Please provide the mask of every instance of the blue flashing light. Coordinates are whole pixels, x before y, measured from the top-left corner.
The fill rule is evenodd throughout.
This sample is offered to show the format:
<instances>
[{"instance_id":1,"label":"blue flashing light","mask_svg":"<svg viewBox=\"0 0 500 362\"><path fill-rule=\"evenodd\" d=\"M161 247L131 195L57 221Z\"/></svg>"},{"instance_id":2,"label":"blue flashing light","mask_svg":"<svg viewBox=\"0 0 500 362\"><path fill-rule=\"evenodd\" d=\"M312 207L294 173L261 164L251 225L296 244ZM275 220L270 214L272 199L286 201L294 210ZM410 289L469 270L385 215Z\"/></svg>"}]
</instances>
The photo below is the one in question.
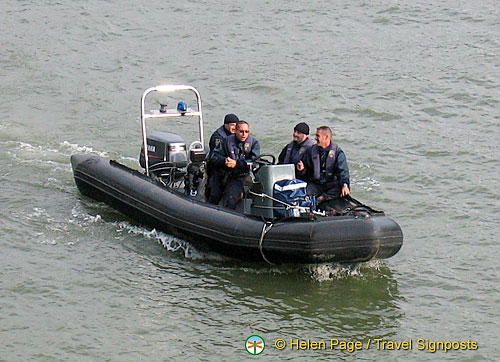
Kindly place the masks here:
<instances>
[{"instance_id":1,"label":"blue flashing light","mask_svg":"<svg viewBox=\"0 0 500 362\"><path fill-rule=\"evenodd\" d=\"M180 101L177 106L177 110L181 113L186 113L187 111L187 104L185 102L181 101Z\"/></svg>"}]
</instances>

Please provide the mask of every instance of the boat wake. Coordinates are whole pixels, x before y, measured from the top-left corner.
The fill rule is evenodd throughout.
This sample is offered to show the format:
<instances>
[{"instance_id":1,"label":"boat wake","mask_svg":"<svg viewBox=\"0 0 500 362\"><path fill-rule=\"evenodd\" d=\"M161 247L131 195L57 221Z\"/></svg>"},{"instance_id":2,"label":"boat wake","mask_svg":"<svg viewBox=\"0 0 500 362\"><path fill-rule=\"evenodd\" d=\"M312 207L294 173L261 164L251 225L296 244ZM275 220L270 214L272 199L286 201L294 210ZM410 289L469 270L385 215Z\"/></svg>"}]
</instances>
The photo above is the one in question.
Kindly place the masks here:
<instances>
[{"instance_id":1,"label":"boat wake","mask_svg":"<svg viewBox=\"0 0 500 362\"><path fill-rule=\"evenodd\" d=\"M375 259L370 261L362 263L342 264L333 263L313 264L309 265L308 272L314 281L323 282L333 281L352 277L363 276L363 269L374 270L372 269L379 270L384 265L383 261L379 259Z\"/></svg>"},{"instance_id":2,"label":"boat wake","mask_svg":"<svg viewBox=\"0 0 500 362\"><path fill-rule=\"evenodd\" d=\"M80 146L76 144L71 143L67 141L65 141L60 144L65 150L69 150L70 151L70 155L74 153L75 151L87 154L89 153L92 154L96 154L102 157L109 157L108 153L106 152L102 152L94 150L92 147L86 146Z\"/></svg>"},{"instance_id":3,"label":"boat wake","mask_svg":"<svg viewBox=\"0 0 500 362\"><path fill-rule=\"evenodd\" d=\"M66 159L75 152L79 152L87 154L96 154L102 156L108 156L107 152L99 152L88 146L81 146L67 142L56 143L34 144L16 140L8 140L1 142L7 150L8 162L19 164L29 165L31 170L39 170L41 174L47 175L47 181L45 186L49 186L56 184L59 188L63 188L60 184L65 175L71 174L71 165ZM43 176L37 179L45 179ZM74 185L71 185L71 191Z\"/></svg>"},{"instance_id":4,"label":"boat wake","mask_svg":"<svg viewBox=\"0 0 500 362\"><path fill-rule=\"evenodd\" d=\"M174 253L178 252L183 254L186 259L205 259L211 256L200 251L195 248L188 242L173 236L154 229L150 230L143 227L132 225L127 222L123 221L118 223L118 227L117 232L126 232L130 234L141 235L145 236L148 239L154 239L168 251Z\"/></svg>"},{"instance_id":5,"label":"boat wake","mask_svg":"<svg viewBox=\"0 0 500 362\"><path fill-rule=\"evenodd\" d=\"M116 159L120 161L128 163L137 162L136 158L117 155L109 152L95 150L92 146L80 145L66 141L56 143L52 142L48 142L44 144L34 144L16 140L1 141L9 151L7 152L13 160L22 163L45 164L56 166L65 170L71 172L71 166L66 159L75 153L94 154L103 157Z\"/></svg>"},{"instance_id":6,"label":"boat wake","mask_svg":"<svg viewBox=\"0 0 500 362\"><path fill-rule=\"evenodd\" d=\"M347 278L353 276L359 275L359 264L346 264L325 263L323 264L314 264L309 266L308 271L310 273L311 279L320 282L330 281Z\"/></svg>"}]
</instances>

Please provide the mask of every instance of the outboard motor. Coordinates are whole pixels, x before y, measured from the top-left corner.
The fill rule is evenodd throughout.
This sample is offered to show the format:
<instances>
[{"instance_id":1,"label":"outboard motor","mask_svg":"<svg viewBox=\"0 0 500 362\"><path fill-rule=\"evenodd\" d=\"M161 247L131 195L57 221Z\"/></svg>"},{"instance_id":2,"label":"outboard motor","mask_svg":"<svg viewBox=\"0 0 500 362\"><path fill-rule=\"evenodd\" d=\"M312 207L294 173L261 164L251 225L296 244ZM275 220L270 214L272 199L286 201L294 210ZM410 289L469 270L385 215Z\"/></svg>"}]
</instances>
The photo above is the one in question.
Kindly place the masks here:
<instances>
[{"instance_id":1,"label":"outboard motor","mask_svg":"<svg viewBox=\"0 0 500 362\"><path fill-rule=\"evenodd\" d=\"M150 172L155 176L164 178L168 177L170 182L176 180L185 175L188 161L185 141L178 135L173 133L154 131L147 136L147 141L149 168ZM139 161L141 167L146 168L144 151L142 146Z\"/></svg>"}]
</instances>

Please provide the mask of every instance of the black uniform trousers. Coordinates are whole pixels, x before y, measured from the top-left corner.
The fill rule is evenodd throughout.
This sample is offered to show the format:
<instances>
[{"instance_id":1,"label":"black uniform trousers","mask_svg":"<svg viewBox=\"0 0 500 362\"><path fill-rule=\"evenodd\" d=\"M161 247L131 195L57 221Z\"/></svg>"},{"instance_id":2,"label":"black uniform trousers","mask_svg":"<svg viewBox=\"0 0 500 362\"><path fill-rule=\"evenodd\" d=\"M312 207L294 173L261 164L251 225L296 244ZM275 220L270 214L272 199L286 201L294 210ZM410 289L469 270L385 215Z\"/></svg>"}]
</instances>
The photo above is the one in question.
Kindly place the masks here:
<instances>
[{"instance_id":1,"label":"black uniform trousers","mask_svg":"<svg viewBox=\"0 0 500 362\"><path fill-rule=\"evenodd\" d=\"M210 195L208 201L213 204L219 204L220 201L223 200L223 206L231 209L235 209L238 202L241 200L243 191L243 184L240 178L231 177L227 178L222 172L216 172L209 177Z\"/></svg>"},{"instance_id":2,"label":"black uniform trousers","mask_svg":"<svg viewBox=\"0 0 500 362\"><path fill-rule=\"evenodd\" d=\"M326 198L317 205L317 209L326 211L330 210L334 210L338 212L343 212L347 208L356 206L356 204L353 204L348 198L340 197L340 189L338 185L330 183L322 184L312 182L308 183L306 191L308 195L313 195L315 196L322 195Z\"/></svg>"}]
</instances>

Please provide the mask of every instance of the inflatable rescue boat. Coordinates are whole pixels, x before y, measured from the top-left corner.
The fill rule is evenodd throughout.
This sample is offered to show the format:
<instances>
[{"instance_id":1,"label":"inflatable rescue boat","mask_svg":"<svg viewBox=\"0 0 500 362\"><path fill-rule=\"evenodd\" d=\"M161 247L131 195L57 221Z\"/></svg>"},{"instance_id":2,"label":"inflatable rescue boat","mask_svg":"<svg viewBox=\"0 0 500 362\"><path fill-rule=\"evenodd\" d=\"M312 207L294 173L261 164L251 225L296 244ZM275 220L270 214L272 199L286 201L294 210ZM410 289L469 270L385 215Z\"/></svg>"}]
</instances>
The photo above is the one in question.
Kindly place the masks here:
<instances>
[{"instance_id":1,"label":"inflatable rescue boat","mask_svg":"<svg viewBox=\"0 0 500 362\"><path fill-rule=\"evenodd\" d=\"M295 178L294 165L276 165L273 155L262 155L252 162L250 175L244 187L244 197L235 211L207 203L204 196L206 177L206 151L203 136L203 115L200 95L194 87L183 85L162 85L147 89L141 96L142 147L139 158L142 170L133 169L112 160L108 160L96 155L78 154L71 157L74 179L79 190L83 195L104 202L136 221L184 239L202 248L240 259L278 263L362 262L377 258L388 258L399 252L403 242L403 234L398 224L383 213L350 198L346 209L339 213L329 213L315 209L315 205L305 195L299 196L305 185ZM187 147L183 138L175 133L159 131L147 133L146 122L159 119L173 119L185 124L190 119L198 119L198 136ZM167 94L171 96L189 93L195 101L196 109L190 109L182 100L174 110L160 104L156 111L146 111L146 100L150 94ZM290 192L299 198L289 198Z\"/></svg>"}]
</instances>

